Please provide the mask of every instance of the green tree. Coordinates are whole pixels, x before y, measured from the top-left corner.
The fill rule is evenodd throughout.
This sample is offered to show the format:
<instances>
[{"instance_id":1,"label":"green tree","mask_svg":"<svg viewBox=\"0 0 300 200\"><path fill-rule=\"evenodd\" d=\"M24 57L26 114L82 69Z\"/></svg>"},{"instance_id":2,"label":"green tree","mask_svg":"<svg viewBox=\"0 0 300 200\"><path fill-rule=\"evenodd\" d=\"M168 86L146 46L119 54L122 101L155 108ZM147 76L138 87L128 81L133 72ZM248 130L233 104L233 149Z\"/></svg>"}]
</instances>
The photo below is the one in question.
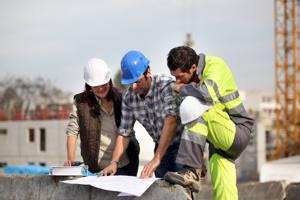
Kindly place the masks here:
<instances>
[{"instance_id":1,"label":"green tree","mask_svg":"<svg viewBox=\"0 0 300 200\"><path fill-rule=\"evenodd\" d=\"M128 88L128 85L122 85L121 82L122 77L121 70L119 69L113 79L114 85L122 91Z\"/></svg>"},{"instance_id":2,"label":"green tree","mask_svg":"<svg viewBox=\"0 0 300 200\"><path fill-rule=\"evenodd\" d=\"M119 69L116 74L113 80L115 86L118 87L122 86L121 81L121 70Z\"/></svg>"}]
</instances>

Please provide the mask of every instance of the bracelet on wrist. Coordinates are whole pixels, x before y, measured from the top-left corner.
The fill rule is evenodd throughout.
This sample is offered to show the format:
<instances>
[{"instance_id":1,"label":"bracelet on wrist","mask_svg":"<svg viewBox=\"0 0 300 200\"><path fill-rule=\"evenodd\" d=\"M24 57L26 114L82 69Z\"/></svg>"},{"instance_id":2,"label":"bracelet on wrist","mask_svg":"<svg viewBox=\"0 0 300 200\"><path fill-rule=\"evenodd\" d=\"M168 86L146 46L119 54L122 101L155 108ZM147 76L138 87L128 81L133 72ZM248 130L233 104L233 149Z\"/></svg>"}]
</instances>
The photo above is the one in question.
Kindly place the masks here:
<instances>
[{"instance_id":1,"label":"bracelet on wrist","mask_svg":"<svg viewBox=\"0 0 300 200\"><path fill-rule=\"evenodd\" d=\"M110 163L112 163L110 164L114 163L118 166L119 165L119 161L113 160L112 159Z\"/></svg>"}]
</instances>

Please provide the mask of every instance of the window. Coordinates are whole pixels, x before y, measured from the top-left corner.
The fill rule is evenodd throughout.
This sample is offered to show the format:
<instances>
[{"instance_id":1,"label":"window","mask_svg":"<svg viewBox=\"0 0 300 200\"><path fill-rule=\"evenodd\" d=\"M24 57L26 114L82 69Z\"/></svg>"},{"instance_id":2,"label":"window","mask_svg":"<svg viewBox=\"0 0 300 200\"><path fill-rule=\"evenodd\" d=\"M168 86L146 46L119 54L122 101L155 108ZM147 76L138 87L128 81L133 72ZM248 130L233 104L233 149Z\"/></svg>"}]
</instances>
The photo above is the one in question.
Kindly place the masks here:
<instances>
[{"instance_id":1,"label":"window","mask_svg":"<svg viewBox=\"0 0 300 200\"><path fill-rule=\"evenodd\" d=\"M7 133L7 129L0 129L0 135L6 135Z\"/></svg>"},{"instance_id":2,"label":"window","mask_svg":"<svg viewBox=\"0 0 300 200\"><path fill-rule=\"evenodd\" d=\"M271 139L271 134L269 130L267 130L265 131L266 139L266 143L270 143L270 142L272 138Z\"/></svg>"},{"instance_id":3,"label":"window","mask_svg":"<svg viewBox=\"0 0 300 200\"><path fill-rule=\"evenodd\" d=\"M3 166L7 165L7 162L0 162L0 168L5 167Z\"/></svg>"},{"instance_id":4,"label":"window","mask_svg":"<svg viewBox=\"0 0 300 200\"><path fill-rule=\"evenodd\" d=\"M38 163L41 165L39 166L46 166L46 163L42 162Z\"/></svg>"},{"instance_id":5,"label":"window","mask_svg":"<svg viewBox=\"0 0 300 200\"><path fill-rule=\"evenodd\" d=\"M40 131L40 151L46 151L46 132L45 128L41 128Z\"/></svg>"},{"instance_id":6,"label":"window","mask_svg":"<svg viewBox=\"0 0 300 200\"><path fill-rule=\"evenodd\" d=\"M35 162L31 161L32 162L28 162L29 165L35 165Z\"/></svg>"},{"instance_id":7,"label":"window","mask_svg":"<svg viewBox=\"0 0 300 200\"><path fill-rule=\"evenodd\" d=\"M29 142L34 142L35 140L35 130L33 128L29 128Z\"/></svg>"}]
</instances>

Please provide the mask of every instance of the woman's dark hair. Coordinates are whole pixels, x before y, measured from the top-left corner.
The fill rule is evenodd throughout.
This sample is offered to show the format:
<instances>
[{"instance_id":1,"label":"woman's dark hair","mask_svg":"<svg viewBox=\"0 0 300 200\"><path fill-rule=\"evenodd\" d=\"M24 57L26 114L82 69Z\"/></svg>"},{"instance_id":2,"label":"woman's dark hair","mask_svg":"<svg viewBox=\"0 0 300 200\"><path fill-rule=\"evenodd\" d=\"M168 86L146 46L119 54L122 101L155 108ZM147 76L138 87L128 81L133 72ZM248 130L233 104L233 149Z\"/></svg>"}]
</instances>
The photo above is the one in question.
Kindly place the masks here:
<instances>
[{"instance_id":1,"label":"woman's dark hair","mask_svg":"<svg viewBox=\"0 0 300 200\"><path fill-rule=\"evenodd\" d=\"M199 57L195 51L191 48L187 46L180 46L172 49L170 51L167 58L167 64L169 69L172 70L172 71L177 69L180 68L182 72L187 72L191 67L194 63L197 67L198 63Z\"/></svg>"},{"instance_id":2,"label":"woman's dark hair","mask_svg":"<svg viewBox=\"0 0 300 200\"><path fill-rule=\"evenodd\" d=\"M97 101L93 92L92 91L91 85L90 87L89 85L85 83L85 87L84 96L87 100L89 106L92 107L97 103ZM111 79L110 78L109 84L110 88L108 93L106 97L104 97L108 100L113 100L113 84Z\"/></svg>"}]
</instances>

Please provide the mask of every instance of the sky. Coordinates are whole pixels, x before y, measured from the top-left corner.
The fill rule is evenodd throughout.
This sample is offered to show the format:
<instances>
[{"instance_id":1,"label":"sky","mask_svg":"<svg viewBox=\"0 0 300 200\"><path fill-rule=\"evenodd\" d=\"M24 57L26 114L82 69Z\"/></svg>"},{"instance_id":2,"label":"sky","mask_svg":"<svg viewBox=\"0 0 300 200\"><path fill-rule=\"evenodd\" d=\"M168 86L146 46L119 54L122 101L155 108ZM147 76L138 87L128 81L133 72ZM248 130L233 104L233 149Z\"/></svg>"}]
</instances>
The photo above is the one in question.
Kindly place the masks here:
<instances>
[{"instance_id":1,"label":"sky","mask_svg":"<svg viewBox=\"0 0 300 200\"><path fill-rule=\"evenodd\" d=\"M0 78L11 77L18 77L35 78L39 76L51 81L57 87L75 94L83 90L83 67L90 58L97 57L105 60L111 69L114 76L120 67L120 62L123 55L130 50L140 50L149 58L152 74L165 74L170 75L166 62L167 54L171 48L182 45L185 40L186 33L191 33L194 43L193 47L197 53L203 53L223 58L230 67L240 90L274 90L274 20L273 1L269 0L228 0L224 1L218 0L89 0L22 0L0 0Z\"/></svg>"}]
</instances>

